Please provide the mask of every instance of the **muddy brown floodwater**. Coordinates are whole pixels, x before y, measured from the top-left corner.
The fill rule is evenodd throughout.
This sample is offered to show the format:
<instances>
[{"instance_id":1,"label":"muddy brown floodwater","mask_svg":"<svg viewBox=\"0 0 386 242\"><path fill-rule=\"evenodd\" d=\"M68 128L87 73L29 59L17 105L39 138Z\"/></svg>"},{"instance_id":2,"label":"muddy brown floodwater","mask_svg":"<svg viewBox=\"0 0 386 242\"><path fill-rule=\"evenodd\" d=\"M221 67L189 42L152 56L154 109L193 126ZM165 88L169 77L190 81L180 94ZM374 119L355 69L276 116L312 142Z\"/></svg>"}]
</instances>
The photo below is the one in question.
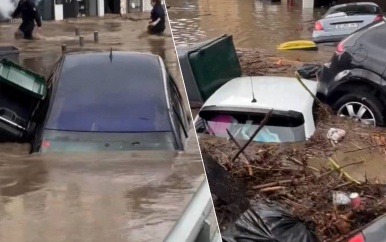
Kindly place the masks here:
<instances>
[{"instance_id":1,"label":"muddy brown floodwater","mask_svg":"<svg viewBox=\"0 0 386 242\"><path fill-rule=\"evenodd\" d=\"M188 140L187 151L178 153L162 152L124 152L110 153L68 154L64 156L59 154L28 155L28 145L18 144L0 144L0 241L25 242L54 242L65 241L80 242L161 241L171 229L203 179L204 173L196 138L193 129ZM21 49L20 62L32 70L48 75L56 60L61 54L61 45L66 44L69 51L79 51L78 39L75 35L75 26L79 26L82 34L86 36L84 50L123 50L151 52L163 57L168 68L176 80L181 91L185 94L182 81L177 64L173 42L168 31L169 37L151 37L142 35L148 21L128 21L110 18L100 19L87 19L62 22L43 22L43 39L35 41L15 40L13 34L18 24L0 24L0 45L13 45ZM93 44L93 31L99 31L99 44Z\"/></svg>"},{"instance_id":2,"label":"muddy brown floodwater","mask_svg":"<svg viewBox=\"0 0 386 242\"><path fill-rule=\"evenodd\" d=\"M333 46L327 45L320 45L318 51L280 51L276 50L276 46L283 42L303 39L310 40L314 23L314 21L324 13L326 9L303 10L298 6L287 6L287 1L283 0L282 3L272 3L267 0L187 0L183 1L175 0L168 0L167 2L171 7L168 11L175 41L177 45L183 45L195 42L225 34L233 35L235 44L237 48L254 48L294 60L298 60L306 62L318 62L328 60L332 55Z\"/></svg>"}]
</instances>

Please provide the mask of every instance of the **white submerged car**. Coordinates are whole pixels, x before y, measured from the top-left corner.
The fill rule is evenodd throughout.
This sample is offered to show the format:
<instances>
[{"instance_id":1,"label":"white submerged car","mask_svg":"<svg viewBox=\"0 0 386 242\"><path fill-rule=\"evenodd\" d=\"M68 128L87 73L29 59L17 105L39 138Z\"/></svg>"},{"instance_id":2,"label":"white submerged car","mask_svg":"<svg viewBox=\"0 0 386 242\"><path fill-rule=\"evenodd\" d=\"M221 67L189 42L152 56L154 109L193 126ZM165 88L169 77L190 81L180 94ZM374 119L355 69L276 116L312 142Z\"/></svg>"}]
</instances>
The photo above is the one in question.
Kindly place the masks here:
<instances>
[{"instance_id":1,"label":"white submerged car","mask_svg":"<svg viewBox=\"0 0 386 242\"><path fill-rule=\"evenodd\" d=\"M207 134L221 137L228 138L227 129L237 140L248 140L258 127L260 123L272 108L273 112L268 122L253 140L257 142L277 143L305 141L313 135L315 128L313 113L314 99L298 81L296 78L286 77L264 76L257 76L255 77L243 77L232 79L221 87L206 101L195 119L196 132L199 134ZM302 79L303 82L313 94L316 94L318 84L314 81Z\"/></svg>"}]
</instances>

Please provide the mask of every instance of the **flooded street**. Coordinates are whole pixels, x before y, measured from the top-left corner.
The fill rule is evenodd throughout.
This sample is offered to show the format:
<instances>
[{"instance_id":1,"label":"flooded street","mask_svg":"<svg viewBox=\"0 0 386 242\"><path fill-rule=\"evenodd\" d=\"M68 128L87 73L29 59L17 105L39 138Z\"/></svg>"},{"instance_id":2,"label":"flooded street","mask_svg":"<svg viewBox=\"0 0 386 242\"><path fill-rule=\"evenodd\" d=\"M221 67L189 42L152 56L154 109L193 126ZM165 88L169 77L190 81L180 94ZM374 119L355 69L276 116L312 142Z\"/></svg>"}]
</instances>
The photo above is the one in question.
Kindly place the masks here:
<instances>
[{"instance_id":1,"label":"flooded street","mask_svg":"<svg viewBox=\"0 0 386 242\"><path fill-rule=\"evenodd\" d=\"M191 130L186 151L178 153L168 152L129 152L62 155L58 154L28 155L29 145L17 144L0 144L0 241L27 242L91 241L95 242L116 241L160 241L165 237L181 214L204 177L204 172L195 135ZM43 39L34 41L14 40L13 33L19 24L0 24L0 46L13 45L21 50L20 63L33 70L47 76L61 52L61 45L66 43L68 51L79 51L78 37L75 36L75 27L80 26L81 35L85 35L85 45L82 50L119 50L149 52L162 56L172 75L176 80L181 91L185 95L171 37L156 37L142 36L148 21L127 21L119 19L87 19L76 21L43 23ZM93 44L93 31L99 31L99 44Z\"/></svg>"},{"instance_id":2,"label":"flooded street","mask_svg":"<svg viewBox=\"0 0 386 242\"><path fill-rule=\"evenodd\" d=\"M217 37L223 34L233 35L235 46L238 48L255 48L268 53L294 60L298 60L306 62L321 62L329 60L335 47L328 45L319 45L319 51L280 51L276 50L277 45L287 41L306 39L304 40L310 40L315 20L319 18L324 13L325 9L303 10L298 6L288 6L285 0L280 3L274 3L264 0L247 0L243 1L233 0L214 1L204 0L190 0L186 1L168 0L168 3L171 7L168 11L176 44L181 45L192 43L210 38Z\"/></svg>"},{"instance_id":3,"label":"flooded street","mask_svg":"<svg viewBox=\"0 0 386 242\"><path fill-rule=\"evenodd\" d=\"M185 45L217 37L223 34L233 35L233 40L236 48L256 49L266 54L304 62L327 62L332 57L335 47L331 44L318 45L319 51L280 51L275 48L281 43L294 40L310 40L315 21L325 13L326 9L310 9L304 10L299 6L288 6L286 0L282 0L281 3L273 3L267 0L222 0L188 0L184 1L168 0L168 5L172 6L168 12L176 45ZM366 147L366 144L357 143L350 143L344 147L340 147L341 151L334 155L334 159L338 160L341 164L346 165L351 162L366 161L362 164L345 168L354 177L358 180L362 181L366 178L386 181L385 168L385 156L380 152L371 152L367 149L354 152L346 152L361 147ZM318 165L326 166L330 163L323 157L318 160L312 161ZM328 129L322 132L327 133ZM350 132L350 128L345 130Z\"/></svg>"}]
</instances>

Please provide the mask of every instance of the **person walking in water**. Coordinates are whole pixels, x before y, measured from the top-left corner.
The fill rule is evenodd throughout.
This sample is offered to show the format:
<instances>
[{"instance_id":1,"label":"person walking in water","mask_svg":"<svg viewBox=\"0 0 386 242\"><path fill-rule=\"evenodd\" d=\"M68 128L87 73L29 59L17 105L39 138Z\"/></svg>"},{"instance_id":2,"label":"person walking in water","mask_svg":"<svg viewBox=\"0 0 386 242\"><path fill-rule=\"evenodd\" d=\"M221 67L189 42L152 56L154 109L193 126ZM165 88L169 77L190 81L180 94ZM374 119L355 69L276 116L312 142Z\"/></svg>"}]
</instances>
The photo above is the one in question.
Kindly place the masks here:
<instances>
[{"instance_id":1,"label":"person walking in water","mask_svg":"<svg viewBox=\"0 0 386 242\"><path fill-rule=\"evenodd\" d=\"M17 36L21 33L22 33L24 38L27 39L33 39L33 31L35 27L35 22L36 22L39 32L42 26L42 24L41 17L33 0L20 0L15 10L12 15L12 18L15 18L21 15L22 21L21 25L20 25L18 30L15 34L15 36Z\"/></svg>"},{"instance_id":2,"label":"person walking in water","mask_svg":"<svg viewBox=\"0 0 386 242\"><path fill-rule=\"evenodd\" d=\"M152 11L151 12L151 21L149 22L148 31L151 34L160 34L164 32L165 28L165 12L160 0L151 0L151 4L153 7Z\"/></svg>"}]
</instances>

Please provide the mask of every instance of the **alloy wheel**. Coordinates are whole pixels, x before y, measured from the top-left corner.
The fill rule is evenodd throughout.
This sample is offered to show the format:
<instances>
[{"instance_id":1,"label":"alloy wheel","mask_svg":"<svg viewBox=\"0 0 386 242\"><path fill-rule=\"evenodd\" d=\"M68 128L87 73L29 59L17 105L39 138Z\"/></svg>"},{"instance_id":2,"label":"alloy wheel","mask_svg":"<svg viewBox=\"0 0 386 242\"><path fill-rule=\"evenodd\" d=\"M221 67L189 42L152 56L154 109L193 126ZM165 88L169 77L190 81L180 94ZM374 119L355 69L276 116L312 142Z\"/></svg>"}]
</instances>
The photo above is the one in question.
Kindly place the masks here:
<instances>
[{"instance_id":1,"label":"alloy wheel","mask_svg":"<svg viewBox=\"0 0 386 242\"><path fill-rule=\"evenodd\" d=\"M342 117L348 117L356 121L362 122L364 124L376 126L376 121L373 112L370 110L371 109L362 103L356 102L349 102L340 107L338 111L338 115Z\"/></svg>"}]
</instances>

